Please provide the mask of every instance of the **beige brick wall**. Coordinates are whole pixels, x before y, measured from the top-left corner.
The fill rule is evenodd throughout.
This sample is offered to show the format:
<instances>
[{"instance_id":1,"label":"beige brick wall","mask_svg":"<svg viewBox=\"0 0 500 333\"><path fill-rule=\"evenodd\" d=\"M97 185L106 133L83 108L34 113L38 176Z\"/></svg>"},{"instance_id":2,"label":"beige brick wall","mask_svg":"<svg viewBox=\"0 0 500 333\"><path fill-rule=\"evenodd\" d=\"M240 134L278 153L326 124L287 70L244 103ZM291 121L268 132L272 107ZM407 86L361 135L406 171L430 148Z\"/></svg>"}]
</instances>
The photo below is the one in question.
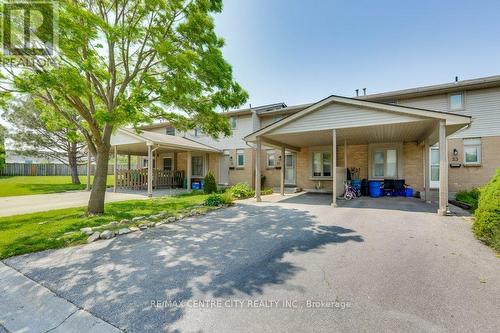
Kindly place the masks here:
<instances>
[{"instance_id":1,"label":"beige brick wall","mask_svg":"<svg viewBox=\"0 0 500 333\"><path fill-rule=\"evenodd\" d=\"M423 161L424 155L423 154L424 146L418 146L417 143L405 143L403 146L403 155L404 177L406 184L410 185L415 190L420 191L424 191L424 159Z\"/></svg>"},{"instance_id":2,"label":"beige brick wall","mask_svg":"<svg viewBox=\"0 0 500 333\"><path fill-rule=\"evenodd\" d=\"M449 180L449 192L456 192L464 190L469 190L473 188L482 186L492 178L497 168L500 168L500 136L494 137L485 137L481 138L481 166L463 166L463 139L450 139L448 142L448 158L450 163L457 162L461 164L461 168L449 168L448 176ZM453 161L453 149L457 149L458 153L457 157L459 161Z\"/></svg>"},{"instance_id":3,"label":"beige brick wall","mask_svg":"<svg viewBox=\"0 0 500 333\"><path fill-rule=\"evenodd\" d=\"M283 158L280 159L281 155L281 150L271 149L268 150L274 151L275 155L275 167L267 167L267 153L268 149L267 149L263 149L261 153L261 164L262 162L261 174L267 178L264 185L265 188L275 188L280 186L281 175L280 175Z\"/></svg>"},{"instance_id":4,"label":"beige brick wall","mask_svg":"<svg viewBox=\"0 0 500 333\"><path fill-rule=\"evenodd\" d=\"M254 150L251 148L244 148L245 160L245 165L242 167L236 167L236 149L229 150L230 155L232 158L233 164L229 172L229 181L231 185L243 182L248 184L253 187L254 185Z\"/></svg>"}]
</instances>

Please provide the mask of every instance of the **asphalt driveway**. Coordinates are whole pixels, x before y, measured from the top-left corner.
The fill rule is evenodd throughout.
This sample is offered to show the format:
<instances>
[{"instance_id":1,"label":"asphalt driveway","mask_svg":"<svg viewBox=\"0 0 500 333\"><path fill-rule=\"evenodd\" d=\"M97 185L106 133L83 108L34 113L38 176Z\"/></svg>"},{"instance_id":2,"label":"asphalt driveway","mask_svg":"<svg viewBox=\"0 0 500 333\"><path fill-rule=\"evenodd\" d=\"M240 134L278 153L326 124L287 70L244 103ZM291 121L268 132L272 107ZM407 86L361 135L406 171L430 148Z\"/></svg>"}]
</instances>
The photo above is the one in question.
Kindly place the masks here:
<instances>
[{"instance_id":1,"label":"asphalt driveway","mask_svg":"<svg viewBox=\"0 0 500 333\"><path fill-rule=\"evenodd\" d=\"M110 324L127 332L153 332L316 331L331 332L390 331L425 332L458 331L497 332L500 325L500 261L489 249L474 239L470 231L470 222L461 217L440 217L433 213L435 209L415 199L344 202L337 208L329 207L329 196L319 195L288 196L279 203L279 196L264 197L267 202L257 204L250 200L233 207L158 228L84 246L32 254L8 259L5 263L82 309Z\"/></svg>"}]
</instances>

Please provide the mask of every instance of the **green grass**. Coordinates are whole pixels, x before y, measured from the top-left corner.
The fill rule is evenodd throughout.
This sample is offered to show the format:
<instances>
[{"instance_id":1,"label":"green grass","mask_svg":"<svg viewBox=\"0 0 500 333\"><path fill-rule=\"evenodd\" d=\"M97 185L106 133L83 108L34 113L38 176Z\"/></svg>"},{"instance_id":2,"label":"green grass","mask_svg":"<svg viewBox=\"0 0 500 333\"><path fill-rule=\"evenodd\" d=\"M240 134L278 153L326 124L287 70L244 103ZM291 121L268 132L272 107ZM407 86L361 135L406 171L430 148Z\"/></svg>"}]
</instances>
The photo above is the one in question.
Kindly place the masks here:
<instances>
[{"instance_id":1,"label":"green grass","mask_svg":"<svg viewBox=\"0 0 500 333\"><path fill-rule=\"evenodd\" d=\"M70 176L0 176L0 197L26 195L41 194L63 192L73 190L81 190L86 188L86 176L80 176L80 181L83 183L79 185L72 185ZM113 176L108 176L108 186L113 184L114 178ZM93 177L91 177L91 181L93 181Z\"/></svg>"},{"instance_id":2,"label":"green grass","mask_svg":"<svg viewBox=\"0 0 500 333\"><path fill-rule=\"evenodd\" d=\"M130 219L136 216L145 216L166 212L174 216L203 203L208 196L198 193L173 197L156 198L147 200L136 200L105 204L106 215L90 217L85 216L85 208L74 208L0 218L0 259L22 254L64 247L72 245L85 243L87 236L79 231L82 227L96 227L114 221L119 221L123 219Z\"/></svg>"}]
</instances>

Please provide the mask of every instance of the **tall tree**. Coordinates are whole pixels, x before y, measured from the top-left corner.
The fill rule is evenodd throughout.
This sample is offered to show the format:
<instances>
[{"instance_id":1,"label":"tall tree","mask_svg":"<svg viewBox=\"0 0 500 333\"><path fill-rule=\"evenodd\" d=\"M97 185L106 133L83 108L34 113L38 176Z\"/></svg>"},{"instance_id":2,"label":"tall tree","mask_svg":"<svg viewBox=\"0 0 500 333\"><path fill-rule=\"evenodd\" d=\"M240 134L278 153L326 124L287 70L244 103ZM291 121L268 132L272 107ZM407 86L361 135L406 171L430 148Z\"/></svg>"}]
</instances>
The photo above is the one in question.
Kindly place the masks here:
<instances>
[{"instance_id":1,"label":"tall tree","mask_svg":"<svg viewBox=\"0 0 500 333\"><path fill-rule=\"evenodd\" d=\"M191 129L196 126L214 137L229 135L231 131L228 121L217 112L241 105L247 100L247 94L233 78L231 66L224 59L221 49L225 42L215 34L213 14L222 11L222 0L60 0L59 5L59 46L57 54L48 61L46 57L34 56L28 68L14 69L4 66L3 84L4 92L31 95L41 99L53 107L60 119L64 119L76 126L85 138L92 154L96 159L96 170L88 208L88 214L100 214L104 212L104 201L108 160L110 151L110 137L115 129L126 124L136 125L159 118L168 120L181 130Z\"/></svg>"},{"instance_id":2,"label":"tall tree","mask_svg":"<svg viewBox=\"0 0 500 333\"><path fill-rule=\"evenodd\" d=\"M13 129L8 136L13 141L14 147L19 153L26 155L58 160L63 163L69 165L73 184L80 184L78 173L78 164L83 162L86 155L84 150L85 146L85 141L82 135L77 131L75 126L67 121L54 117L54 112L51 107L32 99L27 99L11 105L11 107L4 112L4 119L13 125Z\"/></svg>"}]
</instances>

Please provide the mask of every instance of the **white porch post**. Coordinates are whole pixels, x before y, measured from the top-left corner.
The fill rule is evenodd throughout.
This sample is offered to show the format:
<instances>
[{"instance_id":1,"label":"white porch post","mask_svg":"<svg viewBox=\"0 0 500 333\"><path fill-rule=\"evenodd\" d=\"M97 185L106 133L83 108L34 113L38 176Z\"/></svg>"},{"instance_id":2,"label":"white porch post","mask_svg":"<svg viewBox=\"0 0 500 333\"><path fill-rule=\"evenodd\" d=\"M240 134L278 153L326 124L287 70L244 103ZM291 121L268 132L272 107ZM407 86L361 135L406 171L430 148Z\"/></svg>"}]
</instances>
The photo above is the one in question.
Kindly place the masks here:
<instances>
[{"instance_id":1,"label":"white porch post","mask_svg":"<svg viewBox=\"0 0 500 333\"><path fill-rule=\"evenodd\" d=\"M337 181L336 170L337 166L336 145L336 129L333 129L332 132L332 201L331 206L333 207L337 207L336 199L337 197Z\"/></svg>"},{"instance_id":2,"label":"white porch post","mask_svg":"<svg viewBox=\"0 0 500 333\"><path fill-rule=\"evenodd\" d=\"M439 173L440 181L439 196L439 206L438 215L447 215L448 197L448 158L445 121L441 120L439 124L439 150L440 158Z\"/></svg>"},{"instance_id":3,"label":"white porch post","mask_svg":"<svg viewBox=\"0 0 500 333\"><path fill-rule=\"evenodd\" d=\"M114 179L113 192L116 192L117 188L117 171L118 167L117 154L117 147L115 144L114 149L114 164L113 169Z\"/></svg>"},{"instance_id":4,"label":"white porch post","mask_svg":"<svg viewBox=\"0 0 500 333\"><path fill-rule=\"evenodd\" d=\"M152 190L153 192L152 185L153 170L152 153L152 146L149 144L147 145L148 149L148 159L147 172L148 174L147 179L148 185L147 183L148 189L148 197L152 197Z\"/></svg>"},{"instance_id":5,"label":"white porch post","mask_svg":"<svg viewBox=\"0 0 500 333\"><path fill-rule=\"evenodd\" d=\"M90 184L91 164L91 153L89 147L87 147L87 171L86 186L86 190L89 191L90 191Z\"/></svg>"},{"instance_id":6,"label":"white porch post","mask_svg":"<svg viewBox=\"0 0 500 333\"><path fill-rule=\"evenodd\" d=\"M186 168L187 190L189 191L191 190L191 186L192 168L192 158L191 153L189 150L187 153L187 164Z\"/></svg>"},{"instance_id":7,"label":"white porch post","mask_svg":"<svg viewBox=\"0 0 500 333\"><path fill-rule=\"evenodd\" d=\"M261 172L260 168L261 152L261 138L257 136L256 146L255 167L255 191L256 201L259 202L261 201Z\"/></svg>"},{"instance_id":8,"label":"white porch post","mask_svg":"<svg viewBox=\"0 0 500 333\"><path fill-rule=\"evenodd\" d=\"M286 154L284 146L281 146L281 159L280 186L280 192L282 196L284 196L285 190L284 184L285 178L285 155Z\"/></svg>"},{"instance_id":9,"label":"white porch post","mask_svg":"<svg viewBox=\"0 0 500 333\"><path fill-rule=\"evenodd\" d=\"M429 142L428 138L425 139L424 148L424 182L425 196L425 200L428 204L429 203L431 202L430 195L430 155Z\"/></svg>"}]
</instances>

